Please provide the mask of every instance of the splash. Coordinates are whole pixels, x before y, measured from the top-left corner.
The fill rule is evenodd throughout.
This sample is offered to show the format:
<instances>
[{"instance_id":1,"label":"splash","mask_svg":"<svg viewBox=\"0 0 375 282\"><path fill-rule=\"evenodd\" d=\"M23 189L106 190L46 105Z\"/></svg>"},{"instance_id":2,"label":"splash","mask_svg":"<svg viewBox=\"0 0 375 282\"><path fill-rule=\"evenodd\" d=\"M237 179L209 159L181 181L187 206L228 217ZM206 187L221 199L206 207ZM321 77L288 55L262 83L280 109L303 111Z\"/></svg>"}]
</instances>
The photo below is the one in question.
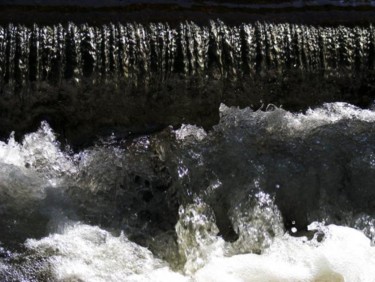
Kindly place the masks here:
<instances>
[{"instance_id":1,"label":"splash","mask_svg":"<svg viewBox=\"0 0 375 282\"><path fill-rule=\"evenodd\" d=\"M33 170L38 172L47 179L51 179L60 177L65 174L71 174L75 172L75 168L72 158L67 154L62 151L54 133L47 122L42 122L40 128L34 133L26 135L20 144L15 141L14 137L14 133L12 133L7 143L0 142L0 159L2 163L25 168L32 168Z\"/></svg>"}]
</instances>

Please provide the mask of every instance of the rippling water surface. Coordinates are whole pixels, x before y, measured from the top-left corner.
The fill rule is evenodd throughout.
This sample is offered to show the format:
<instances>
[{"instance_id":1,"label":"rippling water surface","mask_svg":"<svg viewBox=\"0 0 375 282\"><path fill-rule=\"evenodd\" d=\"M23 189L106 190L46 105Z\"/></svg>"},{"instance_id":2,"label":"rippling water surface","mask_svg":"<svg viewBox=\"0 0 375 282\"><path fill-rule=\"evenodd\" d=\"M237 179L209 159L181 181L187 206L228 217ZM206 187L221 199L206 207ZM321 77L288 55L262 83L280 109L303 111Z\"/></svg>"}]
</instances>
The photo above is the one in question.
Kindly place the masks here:
<instances>
[{"instance_id":1,"label":"rippling water surface","mask_svg":"<svg viewBox=\"0 0 375 282\"><path fill-rule=\"evenodd\" d=\"M194 125L182 125L179 129L168 128L158 133L129 140L125 140L112 136L80 152L61 147L49 125L43 121L38 131L25 136L20 144L11 135L7 143L0 143L0 277L2 281L374 281L375 250L373 246L375 231L375 193L373 188L375 177L375 111L360 109L346 103L331 103L298 115L269 105L267 111L231 108L222 104L220 108L221 121L208 132Z\"/></svg>"}]
</instances>

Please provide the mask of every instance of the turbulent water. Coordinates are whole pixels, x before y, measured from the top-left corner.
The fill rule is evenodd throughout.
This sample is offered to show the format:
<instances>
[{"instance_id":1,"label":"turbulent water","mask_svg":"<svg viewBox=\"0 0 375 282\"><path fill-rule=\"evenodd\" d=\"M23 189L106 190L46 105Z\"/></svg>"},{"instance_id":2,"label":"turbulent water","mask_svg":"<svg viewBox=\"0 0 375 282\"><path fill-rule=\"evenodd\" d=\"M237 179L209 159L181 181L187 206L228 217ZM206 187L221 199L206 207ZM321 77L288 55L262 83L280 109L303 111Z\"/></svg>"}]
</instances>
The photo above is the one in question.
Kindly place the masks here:
<instances>
[{"instance_id":1,"label":"turbulent water","mask_svg":"<svg viewBox=\"0 0 375 282\"><path fill-rule=\"evenodd\" d=\"M374 281L375 250L373 246L375 235L375 193L373 188L375 177L375 111L360 109L346 103L331 103L298 115L270 105L266 111L230 108L222 104L220 108L221 121L208 132L194 125L182 125L179 129L167 128L161 132L127 140L112 136L80 152L61 147L52 129L44 121L37 132L26 135L21 143L17 143L11 135L6 143L0 143L0 280L5 281Z\"/></svg>"}]
</instances>

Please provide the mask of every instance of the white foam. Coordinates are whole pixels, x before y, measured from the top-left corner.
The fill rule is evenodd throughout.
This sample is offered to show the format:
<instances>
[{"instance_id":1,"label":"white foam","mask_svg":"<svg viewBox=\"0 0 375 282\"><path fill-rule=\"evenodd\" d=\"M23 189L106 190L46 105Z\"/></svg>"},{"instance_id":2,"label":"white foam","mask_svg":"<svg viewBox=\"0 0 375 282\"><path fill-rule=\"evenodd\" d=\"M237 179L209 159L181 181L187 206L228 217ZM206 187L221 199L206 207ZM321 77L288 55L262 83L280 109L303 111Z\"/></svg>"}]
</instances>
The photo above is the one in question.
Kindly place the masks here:
<instances>
[{"instance_id":1,"label":"white foam","mask_svg":"<svg viewBox=\"0 0 375 282\"><path fill-rule=\"evenodd\" d=\"M54 133L47 122L42 122L40 127L36 132L25 135L25 136L21 144L15 141L13 132L7 142L0 142L0 159L2 163L9 164L23 168L26 166L40 172L46 178L51 179L66 173L74 172L76 169L70 157L60 149L60 145L57 141Z\"/></svg>"},{"instance_id":2,"label":"white foam","mask_svg":"<svg viewBox=\"0 0 375 282\"><path fill-rule=\"evenodd\" d=\"M306 133L322 125L333 124L345 120L355 120L369 122L375 122L375 111L372 110L362 109L347 103L341 102L336 102L334 103L325 103L322 107L307 110L306 113L299 113L297 114L289 112L281 108L272 107L272 110L266 111L254 111L249 108L240 109L237 107L228 107L222 103L220 106L220 124L227 126L237 126L240 122L245 122L248 128L254 129L261 128L265 128L268 132L284 134L297 134Z\"/></svg>"},{"instance_id":3,"label":"white foam","mask_svg":"<svg viewBox=\"0 0 375 282\"><path fill-rule=\"evenodd\" d=\"M182 124L182 125L179 130L174 131L176 136L176 139L179 140L184 140L188 138L189 137L191 137L197 140L198 141L202 141L207 135L207 134L204 129L195 125L190 125Z\"/></svg>"},{"instance_id":4,"label":"white foam","mask_svg":"<svg viewBox=\"0 0 375 282\"><path fill-rule=\"evenodd\" d=\"M14 133L12 133L7 143L3 142L0 141L0 161L6 164L10 164L20 166L25 166L25 163L23 158L22 157L21 152L21 148L20 144L17 143L14 138Z\"/></svg>"},{"instance_id":5,"label":"white foam","mask_svg":"<svg viewBox=\"0 0 375 282\"><path fill-rule=\"evenodd\" d=\"M223 256L222 250L212 251L208 260L198 262L205 264L196 272L190 272L185 276L170 269L167 264L154 257L150 251L129 241L124 235L116 237L99 228L81 224L68 227L62 234L54 234L40 240L29 239L25 244L28 248L48 257L53 278L59 281L68 281L75 280L91 282L114 281L185 281L208 282L212 281L273 282L327 282L350 281L372 282L375 275L375 248L371 247L369 239L360 232L351 228L332 225L323 228L320 232L324 232L325 238L322 243L315 240L308 241L305 237L298 238L285 235L276 238L271 246L260 255L254 254L240 254L229 257ZM216 248L224 248L224 244L216 244Z\"/></svg>"},{"instance_id":6,"label":"white foam","mask_svg":"<svg viewBox=\"0 0 375 282\"><path fill-rule=\"evenodd\" d=\"M29 239L25 242L26 247L35 251L43 256L47 256L49 262L52 266L51 272L54 278L60 281L75 281L74 279L81 281L99 282L118 281L185 281L186 279L182 275L173 272L168 268L167 264L155 258L149 250L129 241L124 235L117 237L112 236L109 232L103 230L98 227L80 224L67 227L62 234L53 234L40 240Z\"/></svg>"},{"instance_id":7,"label":"white foam","mask_svg":"<svg viewBox=\"0 0 375 282\"><path fill-rule=\"evenodd\" d=\"M316 241L309 242L306 238L297 238L286 235L280 238L276 238L273 244L261 255L249 254L237 255L230 257L217 258L198 271L195 276L196 281L203 281L207 282L212 281L218 282L223 281L255 281L260 282L264 281L313 282L354 281L369 282L374 281L375 273L375 248L370 246L370 240L359 231L346 227L331 225L324 229L326 238L321 244Z\"/></svg>"}]
</instances>

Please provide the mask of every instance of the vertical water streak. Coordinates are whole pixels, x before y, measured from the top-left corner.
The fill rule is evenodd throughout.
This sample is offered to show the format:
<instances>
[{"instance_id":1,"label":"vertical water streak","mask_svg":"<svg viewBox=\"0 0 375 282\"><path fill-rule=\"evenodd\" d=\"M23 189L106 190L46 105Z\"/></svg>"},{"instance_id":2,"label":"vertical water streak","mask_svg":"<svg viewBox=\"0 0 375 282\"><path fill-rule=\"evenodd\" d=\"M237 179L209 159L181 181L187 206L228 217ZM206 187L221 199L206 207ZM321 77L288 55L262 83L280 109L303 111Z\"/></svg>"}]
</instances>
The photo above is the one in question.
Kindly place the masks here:
<instances>
[{"instance_id":1,"label":"vertical water streak","mask_svg":"<svg viewBox=\"0 0 375 282\"><path fill-rule=\"evenodd\" d=\"M296 65L295 60L297 56L294 54L293 50L299 46L295 45L294 42L293 34L294 34L292 26L288 24L284 26L282 38L283 45L285 46L283 55L284 61L283 67L287 69L293 69Z\"/></svg>"},{"instance_id":2,"label":"vertical water streak","mask_svg":"<svg viewBox=\"0 0 375 282\"><path fill-rule=\"evenodd\" d=\"M293 25L292 28L293 33L292 36L291 51L289 51L293 54L292 57L294 60L293 66L298 69L303 70L305 66L304 65L304 60L303 62L304 54L304 48L301 37L301 29L298 25Z\"/></svg>"},{"instance_id":3,"label":"vertical water streak","mask_svg":"<svg viewBox=\"0 0 375 282\"><path fill-rule=\"evenodd\" d=\"M53 51L53 31L51 27L43 27L41 30L40 36L40 40L41 56L40 61L41 59L41 79L44 81L48 81L50 77L51 63L51 59Z\"/></svg>"},{"instance_id":4,"label":"vertical water streak","mask_svg":"<svg viewBox=\"0 0 375 282\"><path fill-rule=\"evenodd\" d=\"M281 49L279 46L279 41L281 41L279 37L281 35L282 35L283 26L276 26L272 24L268 24L266 25L267 31L266 29L267 38L266 36L267 42L267 62L268 60L267 68L274 71L278 72L279 71L279 67L281 64L280 59L280 55Z\"/></svg>"},{"instance_id":5,"label":"vertical water streak","mask_svg":"<svg viewBox=\"0 0 375 282\"><path fill-rule=\"evenodd\" d=\"M255 72L256 64L256 56L257 46L255 36L255 30L253 25L243 24L241 29L242 49L241 59L243 66L243 72L251 77L254 76Z\"/></svg>"},{"instance_id":6,"label":"vertical water streak","mask_svg":"<svg viewBox=\"0 0 375 282\"><path fill-rule=\"evenodd\" d=\"M230 78L230 80L234 81L236 80L241 68L241 64L239 60L241 57L240 53L241 48L240 43L241 42L239 29L236 27L230 28L223 24L225 23L220 22L220 28L222 35L222 49L223 47L222 53L224 58L223 62L224 78Z\"/></svg>"},{"instance_id":7,"label":"vertical water streak","mask_svg":"<svg viewBox=\"0 0 375 282\"><path fill-rule=\"evenodd\" d=\"M53 27L53 36L52 45L53 47L51 55L51 69L50 82L53 84L57 84L57 85L61 83L63 76L63 69L65 68L64 61L64 30L61 24Z\"/></svg>"},{"instance_id":8,"label":"vertical water streak","mask_svg":"<svg viewBox=\"0 0 375 282\"><path fill-rule=\"evenodd\" d=\"M186 38L187 54L188 70L189 68L188 74L192 75L196 75L197 68L196 67L196 60L195 43L196 39L195 38L198 32L199 27L197 27L192 23L185 25L185 29L186 33L185 34Z\"/></svg>"},{"instance_id":9,"label":"vertical water streak","mask_svg":"<svg viewBox=\"0 0 375 282\"><path fill-rule=\"evenodd\" d=\"M222 31L220 22L217 23L212 21L210 24L210 41L209 45L210 50L209 55L209 66L211 74L211 75L217 79L223 77L224 75L223 56L222 49L223 51L222 41L223 31Z\"/></svg>"},{"instance_id":10,"label":"vertical water streak","mask_svg":"<svg viewBox=\"0 0 375 282\"><path fill-rule=\"evenodd\" d=\"M4 79L10 89L13 89L14 83L14 65L15 49L14 38L15 40L14 31L15 27L11 24L7 27L6 32L6 38L5 59L5 75Z\"/></svg>"},{"instance_id":11,"label":"vertical water streak","mask_svg":"<svg viewBox=\"0 0 375 282\"><path fill-rule=\"evenodd\" d=\"M255 68L257 73L262 75L264 72L266 67L265 66L266 49L265 42L265 38L264 25L263 25L258 22L258 23L255 24L255 30L256 52L256 63Z\"/></svg>"},{"instance_id":12,"label":"vertical water streak","mask_svg":"<svg viewBox=\"0 0 375 282\"><path fill-rule=\"evenodd\" d=\"M80 51L82 58L82 67L81 65L83 77L88 78L94 76L97 61L96 52L96 47L94 43L94 28L90 27L87 25L83 25L81 28L81 36Z\"/></svg>"},{"instance_id":13,"label":"vertical water streak","mask_svg":"<svg viewBox=\"0 0 375 282\"><path fill-rule=\"evenodd\" d=\"M146 31L142 25L138 24L134 26L135 38L135 48L136 52L135 55L137 67L137 80L141 83L146 87L148 86L151 74L150 72L151 68L150 66L151 62L150 57L150 45L148 39L149 35Z\"/></svg>"},{"instance_id":14,"label":"vertical water streak","mask_svg":"<svg viewBox=\"0 0 375 282\"><path fill-rule=\"evenodd\" d=\"M126 28L127 34L126 33L127 41L127 45L128 47L127 52L129 60L128 62L129 76L130 83L136 86L138 85L137 76L138 70L136 56L136 51L137 53L136 46L136 42L134 26L131 24L127 24Z\"/></svg>"},{"instance_id":15,"label":"vertical water streak","mask_svg":"<svg viewBox=\"0 0 375 282\"><path fill-rule=\"evenodd\" d=\"M5 72L5 65L6 57L5 59L6 43L6 33L4 28L2 27L0 27L0 95L2 95L5 82L4 80Z\"/></svg>"},{"instance_id":16,"label":"vertical water streak","mask_svg":"<svg viewBox=\"0 0 375 282\"><path fill-rule=\"evenodd\" d=\"M188 47L186 37L187 37L186 32L186 24L180 24L179 28L178 39L179 44L178 46L179 53L178 51L179 58L181 58L180 64L180 68L175 68L178 69L182 72L185 77L189 74L189 66L188 51Z\"/></svg>"},{"instance_id":17,"label":"vertical water streak","mask_svg":"<svg viewBox=\"0 0 375 282\"><path fill-rule=\"evenodd\" d=\"M79 60L80 62L79 54L79 50L78 52L79 47L78 36L79 36L78 32L78 28L73 24L69 23L66 31L65 44L65 67L64 78L69 80L72 79L78 80L79 78Z\"/></svg>"},{"instance_id":18,"label":"vertical water streak","mask_svg":"<svg viewBox=\"0 0 375 282\"><path fill-rule=\"evenodd\" d=\"M319 32L318 42L319 50L319 58L317 64L316 63L318 69L323 71L323 73L329 72L331 70L331 66L329 63L329 56L330 58L329 49L329 44L332 39L330 36L330 32L329 29L319 28L318 32Z\"/></svg>"},{"instance_id":19,"label":"vertical water streak","mask_svg":"<svg viewBox=\"0 0 375 282\"><path fill-rule=\"evenodd\" d=\"M166 31L166 27L162 24L158 24L157 27L158 33L157 44L159 48L160 56L159 64L160 68L161 81L163 81L167 72L167 43L165 39Z\"/></svg>"},{"instance_id":20,"label":"vertical water streak","mask_svg":"<svg viewBox=\"0 0 375 282\"><path fill-rule=\"evenodd\" d=\"M29 68L28 67L29 63L28 62L29 56L28 35L29 35L26 28L22 26L18 26L15 31L16 38L15 39L14 67L15 84L15 88L16 92L20 91L25 87L28 80L28 72Z\"/></svg>"},{"instance_id":21,"label":"vertical water streak","mask_svg":"<svg viewBox=\"0 0 375 282\"><path fill-rule=\"evenodd\" d=\"M174 72L175 59L176 55L176 31L170 28L168 24L166 26L165 41L166 39L166 67L167 71L166 75L166 79L168 78L170 74Z\"/></svg>"},{"instance_id":22,"label":"vertical water streak","mask_svg":"<svg viewBox=\"0 0 375 282\"><path fill-rule=\"evenodd\" d=\"M117 37L118 51L119 72L119 77L125 79L127 79L129 75L128 70L128 58L126 48L127 50L127 45L125 33L125 28L122 24L118 24L117 27L117 33L118 39Z\"/></svg>"},{"instance_id":23,"label":"vertical water streak","mask_svg":"<svg viewBox=\"0 0 375 282\"><path fill-rule=\"evenodd\" d=\"M114 24L110 24L108 27L108 46L107 44L108 52L109 73L112 79L112 81L116 83L117 79L118 68L117 53L118 53L117 44L115 44L116 34L115 35L116 31Z\"/></svg>"},{"instance_id":24,"label":"vertical water streak","mask_svg":"<svg viewBox=\"0 0 375 282\"><path fill-rule=\"evenodd\" d=\"M363 59L365 58L366 54L366 46L365 41L366 43L366 37L365 33L361 28L357 27L353 29L355 30L354 31L356 40L355 41L355 69L356 71L360 71L362 68L364 63Z\"/></svg>"},{"instance_id":25,"label":"vertical water streak","mask_svg":"<svg viewBox=\"0 0 375 282\"><path fill-rule=\"evenodd\" d=\"M40 69L39 65L40 61L39 55L40 57L39 38L39 30L38 25L34 24L30 33L29 46L30 51L29 52L29 79L31 83L33 83L39 81L40 79L39 72L40 74Z\"/></svg>"},{"instance_id":26,"label":"vertical water streak","mask_svg":"<svg viewBox=\"0 0 375 282\"><path fill-rule=\"evenodd\" d=\"M368 67L370 70L374 70L375 68L375 30L373 26L371 25L369 29L369 50L368 52L369 56L368 63Z\"/></svg>"},{"instance_id":27,"label":"vertical water streak","mask_svg":"<svg viewBox=\"0 0 375 282\"><path fill-rule=\"evenodd\" d=\"M207 27L203 27L203 28L199 30L199 37L196 38L197 52L197 61L199 72L202 76L203 75L207 72L208 66L208 62L207 57L208 59L209 45L209 31Z\"/></svg>"}]
</instances>

